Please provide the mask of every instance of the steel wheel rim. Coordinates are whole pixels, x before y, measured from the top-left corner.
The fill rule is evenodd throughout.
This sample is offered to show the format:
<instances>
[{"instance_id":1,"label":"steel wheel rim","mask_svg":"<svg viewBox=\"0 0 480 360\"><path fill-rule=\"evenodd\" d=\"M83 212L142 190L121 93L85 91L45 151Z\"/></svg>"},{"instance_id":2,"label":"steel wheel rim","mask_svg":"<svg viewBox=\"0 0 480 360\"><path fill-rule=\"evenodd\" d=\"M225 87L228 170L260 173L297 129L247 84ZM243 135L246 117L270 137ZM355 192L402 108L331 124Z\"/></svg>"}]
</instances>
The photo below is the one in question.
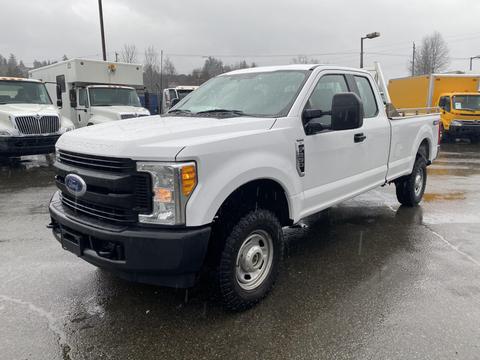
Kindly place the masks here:
<instances>
[{"instance_id":1,"label":"steel wheel rim","mask_svg":"<svg viewBox=\"0 0 480 360\"><path fill-rule=\"evenodd\" d=\"M273 242L271 237L266 231L260 230L256 230L249 235L242 244L237 255L235 271L235 277L238 285L245 290L253 290L259 287L265 280L268 276L273 262Z\"/></svg>"},{"instance_id":2,"label":"steel wheel rim","mask_svg":"<svg viewBox=\"0 0 480 360\"><path fill-rule=\"evenodd\" d=\"M416 196L418 197L421 193L423 188L424 178L423 169L419 169L419 170L415 177L414 186L414 191Z\"/></svg>"}]
</instances>

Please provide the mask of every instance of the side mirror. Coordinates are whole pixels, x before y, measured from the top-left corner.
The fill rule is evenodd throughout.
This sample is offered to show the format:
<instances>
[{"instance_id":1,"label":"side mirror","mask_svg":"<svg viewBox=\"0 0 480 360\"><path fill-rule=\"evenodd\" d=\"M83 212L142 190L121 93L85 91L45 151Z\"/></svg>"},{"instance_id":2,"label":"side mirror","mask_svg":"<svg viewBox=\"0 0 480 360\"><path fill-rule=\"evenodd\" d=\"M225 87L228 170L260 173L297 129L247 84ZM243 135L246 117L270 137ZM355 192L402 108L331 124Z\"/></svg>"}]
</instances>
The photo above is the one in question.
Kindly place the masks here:
<instances>
[{"instance_id":1,"label":"side mirror","mask_svg":"<svg viewBox=\"0 0 480 360\"><path fill-rule=\"evenodd\" d=\"M69 92L70 105L72 108L76 108L77 106L77 100L76 93L75 89L71 89Z\"/></svg>"},{"instance_id":2,"label":"side mirror","mask_svg":"<svg viewBox=\"0 0 480 360\"><path fill-rule=\"evenodd\" d=\"M57 106L58 107L62 107L63 103L62 102L62 93L61 88L58 84L56 87Z\"/></svg>"},{"instance_id":3,"label":"side mirror","mask_svg":"<svg viewBox=\"0 0 480 360\"><path fill-rule=\"evenodd\" d=\"M170 108L174 107L174 106L180 102L180 99L179 98L175 98L171 100Z\"/></svg>"},{"instance_id":4,"label":"side mirror","mask_svg":"<svg viewBox=\"0 0 480 360\"><path fill-rule=\"evenodd\" d=\"M439 103L439 107L443 109L446 107L446 98L442 97L441 99L440 97Z\"/></svg>"},{"instance_id":5,"label":"side mirror","mask_svg":"<svg viewBox=\"0 0 480 360\"><path fill-rule=\"evenodd\" d=\"M357 94L350 92L345 93L339 93L334 95L332 100L331 121L331 126L332 130L342 130L355 129L361 127L363 124L364 113L363 104L361 100Z\"/></svg>"}]
</instances>

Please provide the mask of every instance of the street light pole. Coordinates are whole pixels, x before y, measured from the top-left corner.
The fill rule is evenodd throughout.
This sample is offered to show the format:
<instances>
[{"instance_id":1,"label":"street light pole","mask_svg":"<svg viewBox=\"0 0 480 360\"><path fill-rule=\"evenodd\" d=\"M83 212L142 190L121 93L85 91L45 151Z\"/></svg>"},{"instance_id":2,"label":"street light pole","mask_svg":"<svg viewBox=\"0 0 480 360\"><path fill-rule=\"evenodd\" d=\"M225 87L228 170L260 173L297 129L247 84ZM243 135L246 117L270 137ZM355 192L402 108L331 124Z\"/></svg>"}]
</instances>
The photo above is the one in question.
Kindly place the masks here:
<instances>
[{"instance_id":1,"label":"street light pole","mask_svg":"<svg viewBox=\"0 0 480 360\"><path fill-rule=\"evenodd\" d=\"M105 36L104 32L103 13L102 4L102 0L98 0L99 10L100 23L101 31L102 50L103 54L103 60L105 61L107 60L106 55Z\"/></svg>"},{"instance_id":2,"label":"street light pole","mask_svg":"<svg viewBox=\"0 0 480 360\"><path fill-rule=\"evenodd\" d=\"M472 71L472 65L473 65L472 63L473 59L480 59L480 55L478 55L476 56L470 57L470 65L469 70Z\"/></svg>"},{"instance_id":3,"label":"street light pole","mask_svg":"<svg viewBox=\"0 0 480 360\"><path fill-rule=\"evenodd\" d=\"M372 39L380 36L380 33L378 32L368 33L365 37L361 37L361 41L360 58L360 68L363 68L363 57L364 53L363 48L363 40L366 39Z\"/></svg>"}]
</instances>

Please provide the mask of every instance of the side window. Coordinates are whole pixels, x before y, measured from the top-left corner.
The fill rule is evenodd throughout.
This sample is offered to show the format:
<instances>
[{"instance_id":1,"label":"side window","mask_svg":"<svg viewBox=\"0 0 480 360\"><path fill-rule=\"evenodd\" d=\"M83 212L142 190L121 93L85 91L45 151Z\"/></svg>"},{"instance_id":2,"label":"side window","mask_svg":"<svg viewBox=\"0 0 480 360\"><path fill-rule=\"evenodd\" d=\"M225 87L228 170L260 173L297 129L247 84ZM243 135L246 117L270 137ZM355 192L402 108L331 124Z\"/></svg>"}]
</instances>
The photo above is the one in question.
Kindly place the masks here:
<instances>
[{"instance_id":1,"label":"side window","mask_svg":"<svg viewBox=\"0 0 480 360\"><path fill-rule=\"evenodd\" d=\"M450 112L451 110L451 100L449 96L446 96L445 99L445 110L446 112Z\"/></svg>"},{"instance_id":2,"label":"side window","mask_svg":"<svg viewBox=\"0 0 480 360\"><path fill-rule=\"evenodd\" d=\"M57 76L56 77L56 83L60 88L62 93L64 93L66 91L65 76L63 75L59 75Z\"/></svg>"},{"instance_id":3,"label":"side window","mask_svg":"<svg viewBox=\"0 0 480 360\"><path fill-rule=\"evenodd\" d=\"M87 107L87 96L86 89L82 88L80 88L78 94L78 105L83 107Z\"/></svg>"},{"instance_id":4,"label":"side window","mask_svg":"<svg viewBox=\"0 0 480 360\"><path fill-rule=\"evenodd\" d=\"M331 111L332 99L335 94L349 91L345 77L342 75L337 75L333 74L323 76L318 82L305 107L307 109L327 111ZM323 117L311 119L309 123L321 123L325 128L330 128L331 122L331 115L324 115Z\"/></svg>"},{"instance_id":5,"label":"side window","mask_svg":"<svg viewBox=\"0 0 480 360\"><path fill-rule=\"evenodd\" d=\"M176 90L175 89L171 89L170 88L169 93L170 100L172 100L176 98L177 98Z\"/></svg>"},{"instance_id":6,"label":"side window","mask_svg":"<svg viewBox=\"0 0 480 360\"><path fill-rule=\"evenodd\" d=\"M357 87L358 88L360 97L363 103L364 109L365 118L375 117L378 112L378 108L375 96L369 80L365 77L359 76L354 76Z\"/></svg>"}]
</instances>

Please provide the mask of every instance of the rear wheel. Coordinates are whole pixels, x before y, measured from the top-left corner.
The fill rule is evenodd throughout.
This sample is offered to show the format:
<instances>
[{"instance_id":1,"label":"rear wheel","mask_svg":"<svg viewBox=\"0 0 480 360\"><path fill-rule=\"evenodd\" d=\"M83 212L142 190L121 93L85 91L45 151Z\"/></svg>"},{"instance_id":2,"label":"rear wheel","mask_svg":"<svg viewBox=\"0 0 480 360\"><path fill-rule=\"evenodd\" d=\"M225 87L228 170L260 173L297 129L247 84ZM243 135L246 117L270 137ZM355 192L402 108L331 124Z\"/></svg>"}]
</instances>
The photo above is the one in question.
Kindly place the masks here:
<instances>
[{"instance_id":1,"label":"rear wheel","mask_svg":"<svg viewBox=\"0 0 480 360\"><path fill-rule=\"evenodd\" d=\"M253 306L266 296L272 288L277 277L284 250L282 227L274 214L267 210L260 209L250 212L242 217L233 226L226 239L224 248L220 255L217 273L218 288L224 307L232 311L240 311L245 310Z\"/></svg>"},{"instance_id":2,"label":"rear wheel","mask_svg":"<svg viewBox=\"0 0 480 360\"><path fill-rule=\"evenodd\" d=\"M426 186L427 174L426 163L425 158L421 155L417 155L417 159L416 159L412 173L409 175L401 178L396 181L396 193L398 201L403 205L410 206L415 206L419 204L422 199Z\"/></svg>"}]
</instances>

